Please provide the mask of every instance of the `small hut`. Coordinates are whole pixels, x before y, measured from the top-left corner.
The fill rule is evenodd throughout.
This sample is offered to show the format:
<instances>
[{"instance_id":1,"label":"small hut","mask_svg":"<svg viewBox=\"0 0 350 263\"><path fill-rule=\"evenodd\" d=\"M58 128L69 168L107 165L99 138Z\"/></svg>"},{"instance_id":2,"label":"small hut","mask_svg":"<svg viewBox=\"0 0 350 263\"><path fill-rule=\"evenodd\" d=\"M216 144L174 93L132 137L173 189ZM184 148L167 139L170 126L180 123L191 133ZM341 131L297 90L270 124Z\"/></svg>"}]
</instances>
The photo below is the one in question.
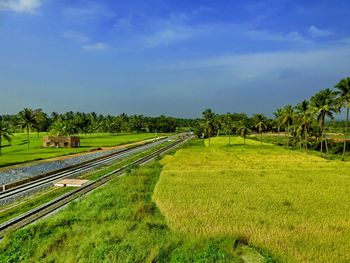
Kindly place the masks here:
<instances>
[{"instance_id":1,"label":"small hut","mask_svg":"<svg viewBox=\"0 0 350 263\"><path fill-rule=\"evenodd\" d=\"M80 137L72 136L45 136L43 139L43 146L46 147L69 148L75 148L80 146Z\"/></svg>"}]
</instances>

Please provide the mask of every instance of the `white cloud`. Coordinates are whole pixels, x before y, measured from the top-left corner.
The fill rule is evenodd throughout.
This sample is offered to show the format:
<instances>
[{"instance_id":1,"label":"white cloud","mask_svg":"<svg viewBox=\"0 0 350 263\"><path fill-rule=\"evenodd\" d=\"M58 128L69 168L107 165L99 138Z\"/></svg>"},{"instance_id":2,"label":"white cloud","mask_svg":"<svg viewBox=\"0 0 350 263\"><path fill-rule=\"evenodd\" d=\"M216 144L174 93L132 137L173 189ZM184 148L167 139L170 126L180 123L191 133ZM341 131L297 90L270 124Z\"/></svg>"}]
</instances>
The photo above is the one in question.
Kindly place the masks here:
<instances>
[{"instance_id":1,"label":"white cloud","mask_svg":"<svg viewBox=\"0 0 350 263\"><path fill-rule=\"evenodd\" d=\"M147 47L156 47L164 45L168 45L176 42L183 41L192 37L195 35L195 31L192 29L184 27L173 27L171 28L166 28L160 31L154 33L153 35L147 36L144 39L145 42Z\"/></svg>"},{"instance_id":2,"label":"white cloud","mask_svg":"<svg viewBox=\"0 0 350 263\"><path fill-rule=\"evenodd\" d=\"M315 26L311 25L308 29L308 34L309 32L310 36L317 38L315 37L325 37L329 36L334 35L334 33L330 31L326 30L322 30L318 28Z\"/></svg>"},{"instance_id":3,"label":"white cloud","mask_svg":"<svg viewBox=\"0 0 350 263\"><path fill-rule=\"evenodd\" d=\"M85 50L89 51L100 50L104 50L108 47L107 44L100 42L96 42L98 43L88 44L83 46L82 48Z\"/></svg>"},{"instance_id":4,"label":"white cloud","mask_svg":"<svg viewBox=\"0 0 350 263\"><path fill-rule=\"evenodd\" d=\"M243 31L244 33L243 34L250 38L254 39L271 41L282 42L300 42L309 43L310 41L303 37L299 32L295 31L290 32L285 34L281 33L272 32L268 30L249 30L247 31Z\"/></svg>"},{"instance_id":5,"label":"white cloud","mask_svg":"<svg viewBox=\"0 0 350 263\"><path fill-rule=\"evenodd\" d=\"M181 13L179 14L170 14L167 19L152 19L147 22L144 29L147 33L142 35L140 39L144 47L148 48L152 48L162 46L185 41L196 37L202 34L207 33L209 28L208 25L189 25L192 15L188 14Z\"/></svg>"},{"instance_id":6,"label":"white cloud","mask_svg":"<svg viewBox=\"0 0 350 263\"><path fill-rule=\"evenodd\" d=\"M75 31L67 31L62 34L63 37L77 42L85 43L90 41L90 38L86 36L85 35Z\"/></svg>"},{"instance_id":7,"label":"white cloud","mask_svg":"<svg viewBox=\"0 0 350 263\"><path fill-rule=\"evenodd\" d=\"M259 80L274 79L280 81L280 79L285 77L309 75L316 79L328 76L348 75L349 62L350 56L350 44L344 44L338 43L321 48L302 51L261 52L257 53L219 56L200 60L187 61L171 66L172 69L187 70L204 70L215 71L219 69L227 77L237 82L244 83L252 80L256 81Z\"/></svg>"},{"instance_id":8,"label":"white cloud","mask_svg":"<svg viewBox=\"0 0 350 263\"><path fill-rule=\"evenodd\" d=\"M63 15L71 21L76 22L79 24L89 24L94 23L98 23L105 19L111 19L115 17L115 13L113 11L97 1L93 2L84 2L84 4L78 5L72 5L63 9Z\"/></svg>"},{"instance_id":9,"label":"white cloud","mask_svg":"<svg viewBox=\"0 0 350 263\"><path fill-rule=\"evenodd\" d=\"M3 10L7 10L25 13L23 12L34 13L41 5L41 0L0 0L0 11Z\"/></svg>"}]
</instances>

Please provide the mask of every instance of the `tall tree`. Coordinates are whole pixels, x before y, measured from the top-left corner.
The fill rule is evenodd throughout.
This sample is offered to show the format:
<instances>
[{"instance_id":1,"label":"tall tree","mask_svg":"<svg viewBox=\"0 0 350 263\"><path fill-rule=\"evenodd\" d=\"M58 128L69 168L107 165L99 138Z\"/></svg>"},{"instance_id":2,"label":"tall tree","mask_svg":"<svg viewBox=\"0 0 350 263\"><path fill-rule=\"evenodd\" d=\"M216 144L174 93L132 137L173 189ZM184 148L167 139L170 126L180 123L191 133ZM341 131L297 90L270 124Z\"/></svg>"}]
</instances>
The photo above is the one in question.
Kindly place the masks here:
<instances>
[{"instance_id":1,"label":"tall tree","mask_svg":"<svg viewBox=\"0 0 350 263\"><path fill-rule=\"evenodd\" d=\"M336 93L329 89L325 89L318 92L313 96L311 97L311 101L314 113L316 114L319 125L320 132L321 138L321 142L320 153L322 157L323 151L323 144L325 144L326 154L327 158L328 156L328 150L327 139L324 133L325 121L326 117L333 119L333 113L337 112L337 108L335 104L335 101Z\"/></svg>"},{"instance_id":2,"label":"tall tree","mask_svg":"<svg viewBox=\"0 0 350 263\"><path fill-rule=\"evenodd\" d=\"M300 135L300 146L302 143L302 139L304 142L304 147L306 151L308 148L308 141L309 143L308 136L310 127L313 121L313 115L312 111L310 107L310 102L306 100L304 100L295 107L296 111L296 118L298 123Z\"/></svg>"},{"instance_id":3,"label":"tall tree","mask_svg":"<svg viewBox=\"0 0 350 263\"><path fill-rule=\"evenodd\" d=\"M233 130L237 128L237 125L234 119L234 115L230 113L226 113L226 114L222 116L222 125L226 131L226 134L228 134L228 143L230 146L231 142L231 137Z\"/></svg>"},{"instance_id":4,"label":"tall tree","mask_svg":"<svg viewBox=\"0 0 350 263\"><path fill-rule=\"evenodd\" d=\"M275 119L277 126L277 130L279 134L280 132L281 126L283 125L282 121L283 117L283 110L284 109L280 108L278 109L274 112L273 113L275 117Z\"/></svg>"},{"instance_id":5,"label":"tall tree","mask_svg":"<svg viewBox=\"0 0 350 263\"><path fill-rule=\"evenodd\" d=\"M2 140L4 139L10 143L11 143L11 137L12 133L11 133L6 125L4 125L2 116L0 116L0 155L2 155Z\"/></svg>"},{"instance_id":6,"label":"tall tree","mask_svg":"<svg viewBox=\"0 0 350 263\"><path fill-rule=\"evenodd\" d=\"M29 147L30 142L29 135L30 131L37 129L37 121L35 113L31 109L25 108L23 111L19 112L19 124L20 128L25 130L27 134L27 146L29 150Z\"/></svg>"},{"instance_id":7,"label":"tall tree","mask_svg":"<svg viewBox=\"0 0 350 263\"><path fill-rule=\"evenodd\" d=\"M262 114L255 114L253 117L254 122L255 126L258 130L260 135L260 139L261 145L263 144L262 139L262 137L263 131L267 129L267 121L266 117Z\"/></svg>"},{"instance_id":8,"label":"tall tree","mask_svg":"<svg viewBox=\"0 0 350 263\"><path fill-rule=\"evenodd\" d=\"M247 121L240 121L237 128L237 131L242 138L243 136L244 142L244 147L246 144L246 137L251 131L249 127L249 125Z\"/></svg>"},{"instance_id":9,"label":"tall tree","mask_svg":"<svg viewBox=\"0 0 350 263\"><path fill-rule=\"evenodd\" d=\"M290 130L290 126L293 124L294 112L293 107L290 105L286 105L283 109L281 113L282 113L281 120L281 124L287 127L287 147L289 147Z\"/></svg>"},{"instance_id":10,"label":"tall tree","mask_svg":"<svg viewBox=\"0 0 350 263\"><path fill-rule=\"evenodd\" d=\"M215 113L210 109L206 109L202 114L204 121L206 134L207 134L209 142L209 147L210 145L210 139L215 129Z\"/></svg>"},{"instance_id":11,"label":"tall tree","mask_svg":"<svg viewBox=\"0 0 350 263\"><path fill-rule=\"evenodd\" d=\"M36 109L35 108L34 113L36 117L37 125L36 130L37 128L37 134L38 140L40 137L40 132L47 131L47 130L49 126L49 121L46 113L43 112L42 109Z\"/></svg>"},{"instance_id":12,"label":"tall tree","mask_svg":"<svg viewBox=\"0 0 350 263\"><path fill-rule=\"evenodd\" d=\"M349 122L349 118L350 98L350 77L343 79L338 83L337 83L335 87L337 91L336 90L337 98L337 104L339 108L345 107L346 109L346 117L344 131L344 141L343 148L342 159L344 162L346 148L347 136L348 126Z\"/></svg>"}]
</instances>

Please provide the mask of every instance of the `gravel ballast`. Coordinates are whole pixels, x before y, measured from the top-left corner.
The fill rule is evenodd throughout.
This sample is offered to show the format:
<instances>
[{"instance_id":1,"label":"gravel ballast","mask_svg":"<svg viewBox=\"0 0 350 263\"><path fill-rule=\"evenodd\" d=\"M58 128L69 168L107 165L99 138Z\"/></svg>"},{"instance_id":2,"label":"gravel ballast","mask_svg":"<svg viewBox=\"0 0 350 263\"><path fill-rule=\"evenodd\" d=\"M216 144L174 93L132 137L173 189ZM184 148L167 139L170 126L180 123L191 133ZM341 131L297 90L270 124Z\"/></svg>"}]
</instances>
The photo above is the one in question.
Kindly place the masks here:
<instances>
[{"instance_id":1,"label":"gravel ballast","mask_svg":"<svg viewBox=\"0 0 350 263\"><path fill-rule=\"evenodd\" d=\"M34 165L30 165L19 168L15 168L4 172L0 172L0 185L8 184L31 177L46 173L71 166L77 164L87 161L92 160L96 158L114 153L124 150L126 148L119 148L114 150L102 151L81 155L61 160L50 161Z\"/></svg>"}]
</instances>

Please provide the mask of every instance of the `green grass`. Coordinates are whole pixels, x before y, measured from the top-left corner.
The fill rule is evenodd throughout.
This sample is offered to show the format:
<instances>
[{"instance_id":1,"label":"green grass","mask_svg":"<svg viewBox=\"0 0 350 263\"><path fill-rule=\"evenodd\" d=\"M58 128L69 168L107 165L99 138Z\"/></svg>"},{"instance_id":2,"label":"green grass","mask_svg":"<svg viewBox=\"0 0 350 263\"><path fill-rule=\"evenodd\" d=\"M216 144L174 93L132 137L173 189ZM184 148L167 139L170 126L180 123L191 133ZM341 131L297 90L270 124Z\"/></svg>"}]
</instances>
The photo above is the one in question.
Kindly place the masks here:
<instances>
[{"instance_id":1,"label":"green grass","mask_svg":"<svg viewBox=\"0 0 350 263\"><path fill-rule=\"evenodd\" d=\"M87 135L81 135L81 147L77 148L46 148L42 147L42 138L45 134L44 133L40 134L39 140L36 133L30 133L30 150L27 149L27 143L26 134L20 133L18 134L14 134L11 145L10 145L3 141L2 155L0 157L0 167L32 161L37 160L41 160L65 155L89 151L95 148L102 147L115 146L152 138L156 137L154 133L128 134L114 134L98 133ZM165 134L157 134L161 136Z\"/></svg>"},{"instance_id":2,"label":"green grass","mask_svg":"<svg viewBox=\"0 0 350 263\"><path fill-rule=\"evenodd\" d=\"M260 145L259 141L247 140L247 147L243 148L243 139L235 136L231 146L227 145L227 138L212 138L210 147L205 147L202 140L194 141L187 147L176 152L175 156L168 156L163 160L164 168L159 181L156 185L154 199L173 230L188 235L210 238L221 236L241 237L250 244L270 253L277 260L283 262L350 262L350 162L332 161L269 144Z\"/></svg>"},{"instance_id":3,"label":"green grass","mask_svg":"<svg viewBox=\"0 0 350 263\"><path fill-rule=\"evenodd\" d=\"M257 253L255 249L243 245L245 240L228 237L207 238L187 236L170 230L164 218L152 201L153 190L161 171L161 165L154 161L152 164L133 170L128 175L116 179L107 185L93 192L85 198L71 204L65 209L51 217L10 234L0 243L0 262L245 262L267 262L268 260Z\"/></svg>"}]
</instances>

